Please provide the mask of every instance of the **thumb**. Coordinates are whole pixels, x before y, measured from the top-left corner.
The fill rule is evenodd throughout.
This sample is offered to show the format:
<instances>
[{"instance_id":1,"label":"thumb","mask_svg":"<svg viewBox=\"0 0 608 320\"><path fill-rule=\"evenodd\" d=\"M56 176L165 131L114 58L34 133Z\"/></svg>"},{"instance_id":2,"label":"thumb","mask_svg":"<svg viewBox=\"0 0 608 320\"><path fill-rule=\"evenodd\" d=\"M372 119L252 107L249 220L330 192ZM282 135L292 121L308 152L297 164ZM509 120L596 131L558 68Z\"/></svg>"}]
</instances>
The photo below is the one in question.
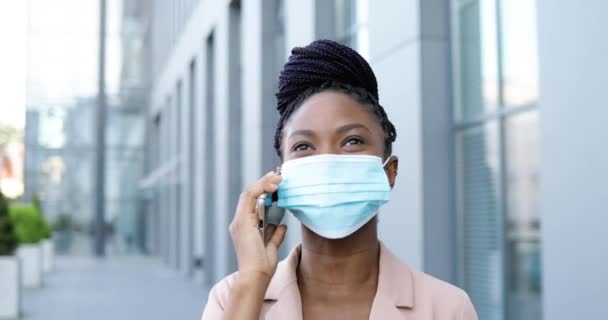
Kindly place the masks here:
<instances>
[{"instance_id":1,"label":"thumb","mask_svg":"<svg viewBox=\"0 0 608 320\"><path fill-rule=\"evenodd\" d=\"M284 224L282 224L277 227L272 236L268 244L269 246L273 246L276 249L278 249L285 237L287 230L287 226Z\"/></svg>"}]
</instances>

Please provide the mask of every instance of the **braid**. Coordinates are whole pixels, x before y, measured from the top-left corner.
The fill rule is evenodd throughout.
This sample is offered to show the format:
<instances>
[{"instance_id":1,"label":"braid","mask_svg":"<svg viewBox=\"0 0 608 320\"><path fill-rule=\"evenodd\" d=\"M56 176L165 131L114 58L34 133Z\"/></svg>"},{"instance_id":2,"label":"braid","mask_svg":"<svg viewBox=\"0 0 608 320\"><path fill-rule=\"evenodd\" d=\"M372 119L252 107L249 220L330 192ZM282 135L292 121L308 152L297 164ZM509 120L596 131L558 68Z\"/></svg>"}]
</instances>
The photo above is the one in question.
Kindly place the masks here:
<instances>
[{"instance_id":1,"label":"braid","mask_svg":"<svg viewBox=\"0 0 608 320\"><path fill-rule=\"evenodd\" d=\"M392 142L396 139L396 131L394 126L390 121L384 109L379 103L377 83L374 73L368 63L355 51L348 47L329 40L318 40L305 47L297 47L293 49L290 57L279 77L278 92L276 93L277 105L280 117L276 130L274 146L277 153L281 158L281 149L282 130L294 111L309 97L316 93L327 90L333 90L347 94L363 105L368 106L370 110L377 118L385 134L385 156L390 155Z\"/></svg>"}]
</instances>

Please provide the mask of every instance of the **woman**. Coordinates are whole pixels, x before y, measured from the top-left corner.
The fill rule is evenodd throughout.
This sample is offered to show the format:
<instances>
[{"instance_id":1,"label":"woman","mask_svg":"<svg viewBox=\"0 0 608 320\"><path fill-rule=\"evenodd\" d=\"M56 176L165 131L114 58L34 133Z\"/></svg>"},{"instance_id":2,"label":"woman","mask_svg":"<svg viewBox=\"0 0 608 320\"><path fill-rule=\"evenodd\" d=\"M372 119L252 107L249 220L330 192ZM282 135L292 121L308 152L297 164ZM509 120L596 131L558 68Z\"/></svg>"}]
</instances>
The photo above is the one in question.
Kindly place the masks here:
<instances>
[{"instance_id":1,"label":"woman","mask_svg":"<svg viewBox=\"0 0 608 320\"><path fill-rule=\"evenodd\" d=\"M242 193L230 230L238 261L238 272L225 278L212 289L202 319L455 319L478 319L466 293L458 288L410 268L396 257L377 239L377 208L386 202L397 177L398 158L392 154L391 146L396 137L396 131L379 102L376 78L368 63L352 49L329 40L320 40L302 48L294 49L280 76L277 97L280 117L275 137L275 148L282 162L281 174L270 172ZM255 207L257 198L278 191L278 206L290 210L302 223L302 243L294 249L286 259L278 264L277 252L286 234L286 226L271 227L267 233L268 244L264 244L258 229L259 220Z\"/></svg>"}]
</instances>

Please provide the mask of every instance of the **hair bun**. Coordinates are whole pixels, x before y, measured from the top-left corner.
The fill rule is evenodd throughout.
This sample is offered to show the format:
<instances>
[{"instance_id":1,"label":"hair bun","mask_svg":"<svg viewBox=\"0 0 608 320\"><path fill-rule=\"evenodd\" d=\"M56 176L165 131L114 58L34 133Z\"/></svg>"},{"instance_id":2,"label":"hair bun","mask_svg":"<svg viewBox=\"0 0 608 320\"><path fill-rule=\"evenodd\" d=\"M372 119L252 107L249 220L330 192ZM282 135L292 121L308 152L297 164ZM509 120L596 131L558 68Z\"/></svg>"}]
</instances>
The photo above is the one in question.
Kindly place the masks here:
<instances>
[{"instance_id":1,"label":"hair bun","mask_svg":"<svg viewBox=\"0 0 608 320\"><path fill-rule=\"evenodd\" d=\"M294 48L279 77L278 90L276 94L278 111L281 115L291 103L297 100L298 96L312 87L318 87L328 82L337 82L361 88L367 91L378 101L377 80L371 68L365 59L354 50L346 46L330 40L317 40L307 46Z\"/></svg>"}]
</instances>

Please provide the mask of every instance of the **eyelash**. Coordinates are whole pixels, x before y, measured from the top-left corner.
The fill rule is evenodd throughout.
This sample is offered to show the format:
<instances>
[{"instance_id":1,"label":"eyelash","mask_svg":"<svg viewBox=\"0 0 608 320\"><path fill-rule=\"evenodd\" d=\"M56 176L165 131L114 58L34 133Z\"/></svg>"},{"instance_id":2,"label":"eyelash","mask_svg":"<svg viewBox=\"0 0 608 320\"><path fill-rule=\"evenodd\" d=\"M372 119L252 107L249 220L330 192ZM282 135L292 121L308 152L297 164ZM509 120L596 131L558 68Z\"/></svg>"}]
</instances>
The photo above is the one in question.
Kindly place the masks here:
<instances>
[{"instance_id":1,"label":"eyelash","mask_svg":"<svg viewBox=\"0 0 608 320\"><path fill-rule=\"evenodd\" d=\"M362 138L358 137L349 137L344 141L343 146L350 145L361 145L365 143L365 142ZM293 146L292 151L296 152L305 151L306 151L313 148L310 144L306 143L298 143ZM356 142L357 143L350 144L348 143L352 141ZM306 149L299 149L302 147L306 147Z\"/></svg>"},{"instance_id":2,"label":"eyelash","mask_svg":"<svg viewBox=\"0 0 608 320\"><path fill-rule=\"evenodd\" d=\"M363 139L359 137L348 137L343 144L344 145L349 145L349 141L355 141L358 142L354 144L350 144L351 145L360 145L365 143Z\"/></svg>"},{"instance_id":3,"label":"eyelash","mask_svg":"<svg viewBox=\"0 0 608 320\"><path fill-rule=\"evenodd\" d=\"M292 151L298 152L299 151L305 151L312 148L310 144L306 143L299 143L293 146ZM298 148L302 147L305 146L309 149L300 149Z\"/></svg>"}]
</instances>

